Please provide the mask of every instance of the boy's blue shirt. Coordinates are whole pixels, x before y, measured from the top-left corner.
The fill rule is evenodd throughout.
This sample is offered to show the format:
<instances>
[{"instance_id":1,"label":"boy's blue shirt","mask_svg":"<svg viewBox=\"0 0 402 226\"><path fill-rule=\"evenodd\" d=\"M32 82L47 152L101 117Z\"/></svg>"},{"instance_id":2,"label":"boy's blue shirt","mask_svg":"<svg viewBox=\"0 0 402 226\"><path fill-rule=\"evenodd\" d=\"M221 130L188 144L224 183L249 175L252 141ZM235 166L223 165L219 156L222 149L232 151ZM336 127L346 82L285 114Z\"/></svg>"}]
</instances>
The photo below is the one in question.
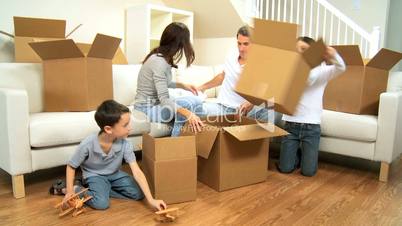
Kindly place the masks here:
<instances>
[{"instance_id":1,"label":"boy's blue shirt","mask_svg":"<svg viewBox=\"0 0 402 226\"><path fill-rule=\"evenodd\" d=\"M133 145L126 139L119 139L115 141L112 145L111 149L108 154L105 154L100 145L98 138L98 134L96 133L89 136L82 141L74 154L68 162L71 167L76 168L81 167L82 173L83 178L87 178L92 176L105 175L109 175L114 173L118 171L122 164L123 158L128 164L136 160L133 149Z\"/></svg>"}]
</instances>

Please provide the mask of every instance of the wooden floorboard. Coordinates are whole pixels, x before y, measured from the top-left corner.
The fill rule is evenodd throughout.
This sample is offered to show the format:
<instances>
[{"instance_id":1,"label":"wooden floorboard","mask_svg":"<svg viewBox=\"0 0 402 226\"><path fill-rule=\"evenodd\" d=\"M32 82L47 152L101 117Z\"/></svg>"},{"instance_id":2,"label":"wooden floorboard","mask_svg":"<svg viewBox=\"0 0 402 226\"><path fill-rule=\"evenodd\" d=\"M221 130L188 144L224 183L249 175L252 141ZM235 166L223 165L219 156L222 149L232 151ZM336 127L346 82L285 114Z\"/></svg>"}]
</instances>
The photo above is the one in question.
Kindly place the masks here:
<instances>
[{"instance_id":1,"label":"wooden floorboard","mask_svg":"<svg viewBox=\"0 0 402 226\"><path fill-rule=\"evenodd\" d=\"M179 219L173 225L402 225L402 164L398 161L391 165L389 183L378 182L378 171L356 167L334 163L320 162L318 174L313 177L303 177L297 172L290 174L280 174L272 166L268 172L266 182L219 193L198 182L198 196L196 201L173 205L180 208ZM53 206L63 198L59 196L52 196L48 194L48 188L54 179L64 177L64 168L60 167L25 175L26 197L22 199L14 199L12 195L11 178L6 172L0 170L0 225L150 225L159 225L152 211L142 202L112 199L110 208L105 211L97 211L88 208L86 213L74 218L70 216L59 218Z\"/></svg>"}]
</instances>

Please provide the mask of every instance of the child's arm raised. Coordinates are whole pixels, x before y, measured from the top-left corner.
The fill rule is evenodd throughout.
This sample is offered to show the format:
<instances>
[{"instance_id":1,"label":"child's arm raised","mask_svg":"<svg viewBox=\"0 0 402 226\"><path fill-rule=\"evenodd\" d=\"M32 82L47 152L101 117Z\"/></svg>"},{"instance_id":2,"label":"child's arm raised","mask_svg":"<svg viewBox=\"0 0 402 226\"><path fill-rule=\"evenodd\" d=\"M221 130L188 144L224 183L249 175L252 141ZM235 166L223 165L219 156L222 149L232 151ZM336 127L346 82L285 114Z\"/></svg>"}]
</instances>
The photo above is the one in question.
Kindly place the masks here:
<instances>
[{"instance_id":1,"label":"child's arm raised","mask_svg":"<svg viewBox=\"0 0 402 226\"><path fill-rule=\"evenodd\" d=\"M143 173L139 167L136 161L132 161L129 165L132 171L134 178L140 187L144 194L148 202L155 208L159 210L162 210L168 208L163 200L157 200L152 197L147 181Z\"/></svg>"}]
</instances>

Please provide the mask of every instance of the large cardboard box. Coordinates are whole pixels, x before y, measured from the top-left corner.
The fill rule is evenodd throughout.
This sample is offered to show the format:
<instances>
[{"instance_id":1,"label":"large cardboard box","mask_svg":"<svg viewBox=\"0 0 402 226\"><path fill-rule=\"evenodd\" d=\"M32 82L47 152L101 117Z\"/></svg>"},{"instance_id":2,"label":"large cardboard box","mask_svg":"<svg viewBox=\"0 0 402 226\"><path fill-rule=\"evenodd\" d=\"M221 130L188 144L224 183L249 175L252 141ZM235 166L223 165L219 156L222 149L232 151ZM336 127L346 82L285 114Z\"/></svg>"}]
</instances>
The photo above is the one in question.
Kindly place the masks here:
<instances>
[{"instance_id":1,"label":"large cardboard box","mask_svg":"<svg viewBox=\"0 0 402 226\"><path fill-rule=\"evenodd\" d=\"M113 99L112 59L119 45L121 39L105 35L97 34L89 52L85 56L72 40L63 40L29 43L35 52L40 56L43 62L44 99L45 111L88 111L95 110L97 106L107 99Z\"/></svg>"},{"instance_id":2,"label":"large cardboard box","mask_svg":"<svg viewBox=\"0 0 402 226\"><path fill-rule=\"evenodd\" d=\"M227 115L225 116L217 116L209 117L205 120L206 126L202 132L196 134L196 138L198 161L198 165L197 170L198 180L216 190L221 191L261 182L266 180L268 165L269 138L273 137L286 135L287 132L271 124L272 131L265 130L254 120L249 119L245 117L239 117L235 115ZM192 134L188 129L182 134Z\"/></svg>"},{"instance_id":3,"label":"large cardboard box","mask_svg":"<svg viewBox=\"0 0 402 226\"><path fill-rule=\"evenodd\" d=\"M255 27L249 52L246 64L243 71L238 80L235 91L252 103L257 104L273 99L275 106L275 110L287 114L293 114L301 96L304 90L307 78L311 69L318 65L322 62L322 57L325 50L325 46L321 40L314 44L306 51L302 54L296 53L297 25L294 24L255 19Z\"/></svg>"},{"instance_id":4,"label":"large cardboard box","mask_svg":"<svg viewBox=\"0 0 402 226\"><path fill-rule=\"evenodd\" d=\"M367 114L378 115L379 98L380 94L386 91L389 71L393 66L399 62L402 57L401 53L392 51L387 49L381 49L371 60L364 62L361 56L358 45L347 45L343 46L333 46L343 58L347 66L346 71L341 75L329 82L324 93L323 104L325 109L356 114Z\"/></svg>"},{"instance_id":5,"label":"large cardboard box","mask_svg":"<svg viewBox=\"0 0 402 226\"><path fill-rule=\"evenodd\" d=\"M150 189L155 198L164 200L164 201L169 204L196 200L197 175L197 162L195 140L194 136L155 138L145 133L143 136L142 163L142 168L150 186Z\"/></svg>"},{"instance_id":6,"label":"large cardboard box","mask_svg":"<svg viewBox=\"0 0 402 226\"><path fill-rule=\"evenodd\" d=\"M1 32L4 34L14 38L15 48L15 62L41 62L41 58L32 50L28 43L38 41L45 41L65 39L75 31L80 25L78 26L71 32L67 36L65 35L66 25L66 20L45 19L37 18L18 17L14 16L14 35L9 34L5 32Z\"/></svg>"},{"instance_id":7,"label":"large cardboard box","mask_svg":"<svg viewBox=\"0 0 402 226\"><path fill-rule=\"evenodd\" d=\"M126 57L120 47L119 47L114 56L112 60L112 64L124 64L124 65L128 64L127 58ZM91 47L91 44L85 43L76 43L76 44L81 51L85 54L87 55Z\"/></svg>"}]
</instances>

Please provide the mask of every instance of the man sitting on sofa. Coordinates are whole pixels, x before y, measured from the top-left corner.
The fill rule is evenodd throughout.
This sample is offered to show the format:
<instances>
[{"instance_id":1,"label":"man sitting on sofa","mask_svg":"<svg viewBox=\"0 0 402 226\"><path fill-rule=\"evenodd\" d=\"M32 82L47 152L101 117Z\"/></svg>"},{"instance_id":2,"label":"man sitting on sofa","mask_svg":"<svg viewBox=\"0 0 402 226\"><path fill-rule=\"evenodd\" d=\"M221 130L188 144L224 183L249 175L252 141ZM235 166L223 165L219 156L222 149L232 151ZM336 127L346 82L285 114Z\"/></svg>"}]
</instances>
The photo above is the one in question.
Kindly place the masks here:
<instances>
[{"instance_id":1,"label":"man sitting on sofa","mask_svg":"<svg viewBox=\"0 0 402 226\"><path fill-rule=\"evenodd\" d=\"M245 115L245 116L267 122L268 120L268 109L259 106L255 106L236 93L234 89L245 63L250 45L250 29L246 26L242 26L237 33L237 39L238 51L231 51L226 58L224 65L224 69L221 73L217 75L211 80L196 88L201 91L203 91L218 86L222 85L218 97L218 103L212 103L208 102L203 104L204 112L207 115L214 115L237 114Z\"/></svg>"}]
</instances>

